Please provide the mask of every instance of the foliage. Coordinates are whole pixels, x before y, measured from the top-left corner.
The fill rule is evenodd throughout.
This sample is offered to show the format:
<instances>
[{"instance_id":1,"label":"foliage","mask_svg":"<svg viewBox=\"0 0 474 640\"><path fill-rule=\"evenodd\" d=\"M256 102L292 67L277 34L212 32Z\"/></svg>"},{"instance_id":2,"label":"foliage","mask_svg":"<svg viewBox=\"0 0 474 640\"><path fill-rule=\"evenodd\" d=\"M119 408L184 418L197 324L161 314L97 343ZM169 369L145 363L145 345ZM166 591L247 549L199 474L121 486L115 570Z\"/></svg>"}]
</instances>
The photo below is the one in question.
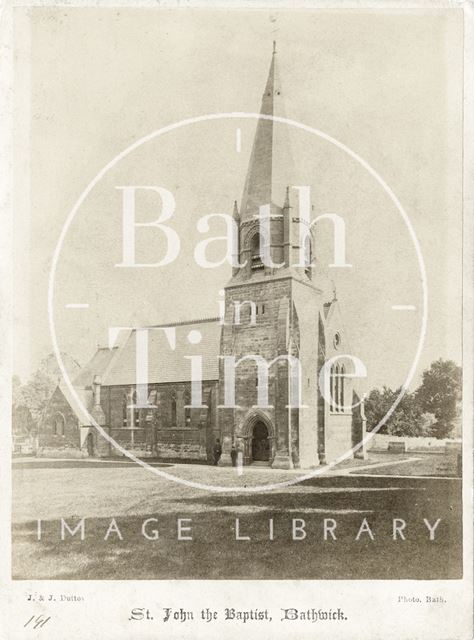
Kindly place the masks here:
<instances>
[{"instance_id":1,"label":"foliage","mask_svg":"<svg viewBox=\"0 0 474 640\"><path fill-rule=\"evenodd\" d=\"M18 376L14 376L12 382L12 402L13 406L12 417L14 431L20 431L26 428L30 432L40 424L50 399L60 380L59 372L54 355L51 354L42 360L37 370L26 384L22 384ZM80 369L78 363L65 353L61 355L69 372L74 373ZM26 417L29 412L30 418Z\"/></svg>"},{"instance_id":2,"label":"foliage","mask_svg":"<svg viewBox=\"0 0 474 640\"><path fill-rule=\"evenodd\" d=\"M405 393L395 409L388 419L383 425L378 432L398 436L419 436L426 435L426 421L424 418L423 413L413 394ZM369 431L375 428L380 421L384 418L394 403L401 391L401 388L394 391L385 386L382 391L376 389L371 392L365 402L365 411L367 419L367 428Z\"/></svg>"},{"instance_id":3,"label":"foliage","mask_svg":"<svg viewBox=\"0 0 474 640\"><path fill-rule=\"evenodd\" d=\"M14 406L12 410L12 421L13 433L19 436L34 435L35 431L35 423L29 409L23 405L18 406Z\"/></svg>"},{"instance_id":4,"label":"foliage","mask_svg":"<svg viewBox=\"0 0 474 640\"><path fill-rule=\"evenodd\" d=\"M445 361L440 359L431 364L430 368L424 371L421 384L415 392L405 394L385 424L380 428L379 433L397 436L433 436L437 438L447 438L453 429L455 419L459 416L459 409L461 394L461 368L451 361ZM365 401L365 412L367 419L367 429L372 431L384 417L392 406L400 392L401 388L394 390L384 386L382 390L376 389L372 390Z\"/></svg>"},{"instance_id":5,"label":"foliage","mask_svg":"<svg viewBox=\"0 0 474 640\"><path fill-rule=\"evenodd\" d=\"M49 375L38 369L27 383L14 389L13 398L13 408L18 409L21 407L28 408L35 423L38 424L46 408L52 394L57 385L57 381L55 381Z\"/></svg>"},{"instance_id":6,"label":"foliage","mask_svg":"<svg viewBox=\"0 0 474 640\"><path fill-rule=\"evenodd\" d=\"M438 438L447 438L453 429L456 418L460 415L460 405L462 386L462 369L452 361L439 359L431 364L430 368L424 371L421 385L416 392L417 401L423 411L432 413L436 419L432 427L432 435Z\"/></svg>"}]
</instances>

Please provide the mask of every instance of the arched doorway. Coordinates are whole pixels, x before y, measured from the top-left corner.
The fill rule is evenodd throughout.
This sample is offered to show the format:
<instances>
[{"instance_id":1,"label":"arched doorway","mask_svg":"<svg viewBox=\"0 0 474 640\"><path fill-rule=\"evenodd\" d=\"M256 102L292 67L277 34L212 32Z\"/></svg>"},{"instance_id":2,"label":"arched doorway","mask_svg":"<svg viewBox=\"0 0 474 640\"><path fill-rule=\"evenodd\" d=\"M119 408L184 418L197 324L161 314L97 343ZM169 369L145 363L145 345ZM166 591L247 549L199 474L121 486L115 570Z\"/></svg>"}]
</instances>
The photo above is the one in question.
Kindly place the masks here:
<instances>
[{"instance_id":1,"label":"arched doorway","mask_svg":"<svg viewBox=\"0 0 474 640\"><path fill-rule=\"evenodd\" d=\"M251 452L251 456L252 462L270 462L270 443L268 430L266 425L259 420L254 426L252 433Z\"/></svg>"}]
</instances>

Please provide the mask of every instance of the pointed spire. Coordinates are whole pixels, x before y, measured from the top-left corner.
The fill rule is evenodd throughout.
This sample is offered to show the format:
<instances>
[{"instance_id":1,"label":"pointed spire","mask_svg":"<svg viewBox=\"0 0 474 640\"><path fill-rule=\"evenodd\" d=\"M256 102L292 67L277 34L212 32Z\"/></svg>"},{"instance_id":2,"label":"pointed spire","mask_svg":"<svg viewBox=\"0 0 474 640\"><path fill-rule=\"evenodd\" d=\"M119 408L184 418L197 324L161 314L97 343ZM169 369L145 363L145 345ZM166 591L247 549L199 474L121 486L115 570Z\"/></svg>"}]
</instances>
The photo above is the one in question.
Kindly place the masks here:
<instances>
[{"instance_id":1,"label":"pointed spire","mask_svg":"<svg viewBox=\"0 0 474 640\"><path fill-rule=\"evenodd\" d=\"M287 135L287 125L275 121L271 118L265 117L258 120L255 136L244 189L240 211L241 220L248 219L258 214L260 206L268 204L281 208L285 193L285 187L289 180L288 171L288 165L291 157ZM272 57L264 92L262 98L260 112L261 116L284 117L283 100L277 62L276 42L274 40Z\"/></svg>"}]
</instances>

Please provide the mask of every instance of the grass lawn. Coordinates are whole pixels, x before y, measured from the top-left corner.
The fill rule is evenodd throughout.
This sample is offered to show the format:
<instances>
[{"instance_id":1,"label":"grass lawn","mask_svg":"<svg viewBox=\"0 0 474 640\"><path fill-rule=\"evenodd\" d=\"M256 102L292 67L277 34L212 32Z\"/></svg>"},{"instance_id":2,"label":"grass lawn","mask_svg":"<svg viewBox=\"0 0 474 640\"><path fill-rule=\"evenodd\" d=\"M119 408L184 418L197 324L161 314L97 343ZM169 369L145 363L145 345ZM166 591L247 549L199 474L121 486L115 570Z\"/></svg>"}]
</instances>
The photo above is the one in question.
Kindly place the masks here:
<instances>
[{"instance_id":1,"label":"grass lawn","mask_svg":"<svg viewBox=\"0 0 474 640\"><path fill-rule=\"evenodd\" d=\"M461 482L455 479L385 478L353 476L320 476L292 486L255 493L243 493L244 486L276 482L294 477L287 472L245 469L243 476L238 476L235 469L182 465L164 466L163 470L194 481L235 487L236 491L217 493L185 486L156 476L132 464L43 461L33 460L14 464L13 577L19 579L150 579L230 578L385 579L391 578L422 579L458 578L461 574ZM60 539L60 518L74 526L85 517L85 539L81 541L78 534ZM177 518L191 518L193 541L178 541L177 536ZM141 532L142 522L150 516L159 520L148 527L159 529L159 540L147 540ZM392 518L401 518L406 521L405 540L392 540ZM304 519L306 535L305 540L292 540L292 518ZM323 540L323 522L326 517L336 520L336 539ZM434 540L430 541L424 517L432 524L441 517ZM111 518L115 518L123 540L114 533L104 540ZM370 525L374 540L366 533L355 539L364 517ZM240 532L251 540L235 540L235 518L240 520ZM42 540L36 540L36 519L42 519ZM274 540L269 540L269 518L274 520Z\"/></svg>"}]
</instances>

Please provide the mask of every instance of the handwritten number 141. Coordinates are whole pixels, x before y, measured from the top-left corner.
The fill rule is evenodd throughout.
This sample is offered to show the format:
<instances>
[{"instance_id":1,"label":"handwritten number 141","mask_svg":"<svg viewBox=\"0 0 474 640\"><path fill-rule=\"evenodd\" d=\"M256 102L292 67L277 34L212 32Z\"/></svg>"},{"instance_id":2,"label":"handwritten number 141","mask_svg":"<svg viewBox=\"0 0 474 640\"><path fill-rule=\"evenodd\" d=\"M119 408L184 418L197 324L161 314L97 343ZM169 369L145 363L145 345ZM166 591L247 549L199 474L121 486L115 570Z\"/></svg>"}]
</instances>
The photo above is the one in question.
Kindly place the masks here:
<instances>
[{"instance_id":1,"label":"handwritten number 141","mask_svg":"<svg viewBox=\"0 0 474 640\"><path fill-rule=\"evenodd\" d=\"M50 616L46 617L42 616L43 615L35 616L34 615L24 624L24 628L25 627L29 626L34 629L42 628L51 618Z\"/></svg>"}]
</instances>

